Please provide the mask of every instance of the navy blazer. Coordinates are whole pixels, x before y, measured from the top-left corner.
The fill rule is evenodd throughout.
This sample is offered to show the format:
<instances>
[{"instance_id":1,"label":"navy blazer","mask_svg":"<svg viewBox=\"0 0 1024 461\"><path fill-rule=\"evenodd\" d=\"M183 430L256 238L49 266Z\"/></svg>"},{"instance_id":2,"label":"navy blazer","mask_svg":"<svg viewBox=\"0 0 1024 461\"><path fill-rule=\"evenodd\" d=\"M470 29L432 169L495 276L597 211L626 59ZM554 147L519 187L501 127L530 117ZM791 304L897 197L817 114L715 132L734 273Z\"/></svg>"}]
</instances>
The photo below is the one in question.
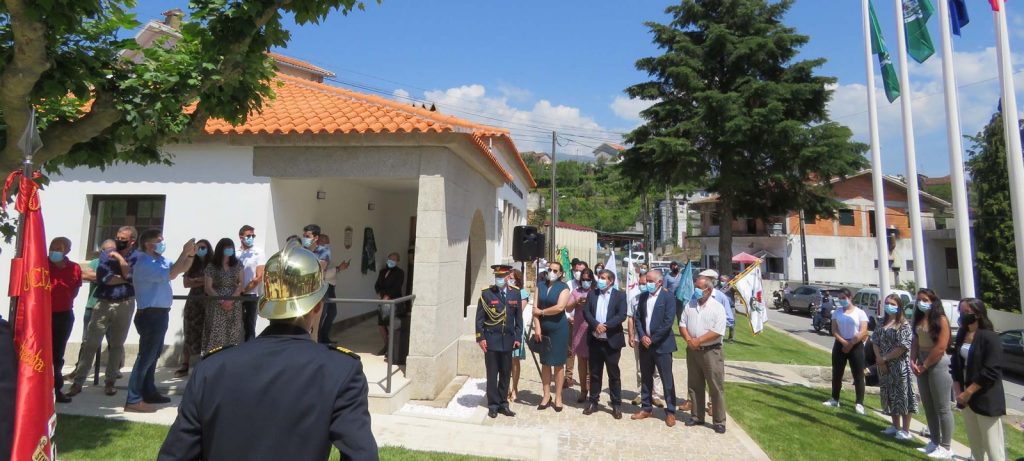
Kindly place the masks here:
<instances>
[{"instance_id":1,"label":"navy blazer","mask_svg":"<svg viewBox=\"0 0 1024 461\"><path fill-rule=\"evenodd\" d=\"M676 343L673 332L673 328L676 324L676 305L674 295L661 288L658 293L652 312L647 313L647 303L650 293L642 293L638 300L635 326L639 338L650 336L652 343L649 349L657 353L671 353L677 350ZM646 320L649 314L651 318L650 332L646 331Z\"/></svg>"},{"instance_id":2,"label":"navy blazer","mask_svg":"<svg viewBox=\"0 0 1024 461\"><path fill-rule=\"evenodd\" d=\"M611 288L605 323L607 328L606 335L611 348L620 349L626 346L625 337L623 330L623 324L627 317L626 295L621 291ZM583 314L588 326L587 340L589 345L598 340L594 336L596 327L599 323L596 318L598 299L601 293L595 290L589 294Z\"/></svg>"}]
</instances>

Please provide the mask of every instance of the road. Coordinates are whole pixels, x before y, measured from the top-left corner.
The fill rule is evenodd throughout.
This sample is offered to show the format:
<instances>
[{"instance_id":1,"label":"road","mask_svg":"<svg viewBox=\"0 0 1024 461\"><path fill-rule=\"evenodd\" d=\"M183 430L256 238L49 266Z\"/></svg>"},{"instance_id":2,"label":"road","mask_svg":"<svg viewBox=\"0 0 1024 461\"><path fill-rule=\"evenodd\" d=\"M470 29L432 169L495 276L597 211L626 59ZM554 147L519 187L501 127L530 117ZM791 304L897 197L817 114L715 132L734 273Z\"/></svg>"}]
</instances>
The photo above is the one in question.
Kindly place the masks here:
<instances>
[{"instance_id":1,"label":"road","mask_svg":"<svg viewBox=\"0 0 1024 461\"><path fill-rule=\"evenodd\" d=\"M809 314L799 313L788 314L780 310L770 310L768 314L768 322L775 327L831 349L833 342L832 337L824 333L817 333L812 330ZM1024 380L1019 377L1004 377L1004 386L1007 408L1024 413Z\"/></svg>"}]
</instances>

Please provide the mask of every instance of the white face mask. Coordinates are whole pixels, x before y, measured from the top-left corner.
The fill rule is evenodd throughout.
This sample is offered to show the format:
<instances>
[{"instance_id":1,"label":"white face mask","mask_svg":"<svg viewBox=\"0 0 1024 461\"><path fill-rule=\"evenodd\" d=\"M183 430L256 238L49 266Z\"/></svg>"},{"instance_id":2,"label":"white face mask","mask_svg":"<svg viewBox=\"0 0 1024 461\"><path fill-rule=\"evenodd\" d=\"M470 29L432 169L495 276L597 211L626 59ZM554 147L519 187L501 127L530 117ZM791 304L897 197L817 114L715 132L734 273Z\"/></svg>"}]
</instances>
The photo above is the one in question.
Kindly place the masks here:
<instances>
[{"instance_id":1,"label":"white face mask","mask_svg":"<svg viewBox=\"0 0 1024 461\"><path fill-rule=\"evenodd\" d=\"M548 281L554 282L555 281L558 279L558 274L549 271L547 274L547 277Z\"/></svg>"}]
</instances>

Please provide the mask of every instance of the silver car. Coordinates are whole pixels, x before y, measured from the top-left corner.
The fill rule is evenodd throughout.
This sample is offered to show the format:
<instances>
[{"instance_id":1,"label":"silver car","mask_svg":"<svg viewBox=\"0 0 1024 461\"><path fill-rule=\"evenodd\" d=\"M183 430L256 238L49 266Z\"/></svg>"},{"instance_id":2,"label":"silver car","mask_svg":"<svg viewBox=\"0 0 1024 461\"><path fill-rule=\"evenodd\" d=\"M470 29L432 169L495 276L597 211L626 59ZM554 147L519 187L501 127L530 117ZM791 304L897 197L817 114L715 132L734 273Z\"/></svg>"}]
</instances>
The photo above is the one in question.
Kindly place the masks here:
<instances>
[{"instance_id":1,"label":"silver car","mask_svg":"<svg viewBox=\"0 0 1024 461\"><path fill-rule=\"evenodd\" d=\"M800 311L810 313L812 312L812 306L820 306L830 298L828 288L814 285L803 285L791 290L785 294L782 303L782 308L785 312L790 313L794 311Z\"/></svg>"}]
</instances>

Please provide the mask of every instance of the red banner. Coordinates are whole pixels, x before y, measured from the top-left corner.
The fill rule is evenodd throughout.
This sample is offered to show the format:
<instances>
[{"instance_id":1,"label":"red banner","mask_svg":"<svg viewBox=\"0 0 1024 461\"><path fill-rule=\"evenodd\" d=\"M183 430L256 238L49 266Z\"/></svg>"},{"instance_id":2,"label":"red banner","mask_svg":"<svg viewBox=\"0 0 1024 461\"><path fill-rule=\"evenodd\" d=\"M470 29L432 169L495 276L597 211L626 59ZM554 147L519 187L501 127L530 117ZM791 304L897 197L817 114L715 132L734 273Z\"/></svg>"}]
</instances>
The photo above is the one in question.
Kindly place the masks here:
<instances>
[{"instance_id":1,"label":"red banner","mask_svg":"<svg viewBox=\"0 0 1024 461\"><path fill-rule=\"evenodd\" d=\"M24 224L20 239L22 254L11 263L12 294L18 297L16 316L14 320L14 348L19 359L15 409L14 436L11 460L53 461L55 449L52 440L56 424L54 405L54 378L51 335L51 287L44 228L38 192L40 186L17 171L8 178L7 186L15 179L20 180L16 208Z\"/></svg>"}]
</instances>

